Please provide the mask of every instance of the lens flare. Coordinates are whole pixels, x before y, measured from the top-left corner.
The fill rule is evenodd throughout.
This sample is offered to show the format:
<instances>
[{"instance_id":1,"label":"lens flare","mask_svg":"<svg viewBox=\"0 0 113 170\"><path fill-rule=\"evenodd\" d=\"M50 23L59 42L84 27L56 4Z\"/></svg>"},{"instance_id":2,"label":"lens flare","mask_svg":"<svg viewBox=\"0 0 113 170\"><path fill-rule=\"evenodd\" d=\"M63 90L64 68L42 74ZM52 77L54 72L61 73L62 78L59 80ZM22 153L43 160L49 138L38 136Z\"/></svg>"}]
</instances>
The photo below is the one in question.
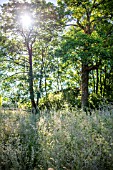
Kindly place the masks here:
<instances>
[{"instance_id":1,"label":"lens flare","mask_svg":"<svg viewBox=\"0 0 113 170\"><path fill-rule=\"evenodd\" d=\"M21 16L21 21L22 27L27 29L31 27L32 25L32 21L31 17L27 14L23 14L25 15Z\"/></svg>"}]
</instances>

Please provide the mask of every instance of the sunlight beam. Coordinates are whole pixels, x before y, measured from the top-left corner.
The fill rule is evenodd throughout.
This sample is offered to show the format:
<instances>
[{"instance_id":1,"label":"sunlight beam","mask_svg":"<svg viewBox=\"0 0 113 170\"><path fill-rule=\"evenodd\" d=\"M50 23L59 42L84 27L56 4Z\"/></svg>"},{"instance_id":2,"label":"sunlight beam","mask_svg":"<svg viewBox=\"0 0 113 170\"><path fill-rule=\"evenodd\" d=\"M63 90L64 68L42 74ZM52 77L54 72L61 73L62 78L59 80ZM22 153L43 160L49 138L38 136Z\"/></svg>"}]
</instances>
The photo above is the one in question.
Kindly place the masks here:
<instances>
[{"instance_id":1,"label":"sunlight beam","mask_svg":"<svg viewBox=\"0 0 113 170\"><path fill-rule=\"evenodd\" d=\"M28 29L32 26L32 21L31 17L27 14L25 14L19 18L22 18L20 20L23 28Z\"/></svg>"}]
</instances>

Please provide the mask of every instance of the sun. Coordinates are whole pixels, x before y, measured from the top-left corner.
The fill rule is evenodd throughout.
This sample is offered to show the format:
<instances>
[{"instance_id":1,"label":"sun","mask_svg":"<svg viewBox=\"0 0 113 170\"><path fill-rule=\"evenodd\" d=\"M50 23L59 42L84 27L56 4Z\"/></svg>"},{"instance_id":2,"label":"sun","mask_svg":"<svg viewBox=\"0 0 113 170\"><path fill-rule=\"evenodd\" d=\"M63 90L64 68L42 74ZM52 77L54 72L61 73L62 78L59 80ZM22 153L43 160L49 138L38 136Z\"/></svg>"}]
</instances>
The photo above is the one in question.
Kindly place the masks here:
<instances>
[{"instance_id":1,"label":"sun","mask_svg":"<svg viewBox=\"0 0 113 170\"><path fill-rule=\"evenodd\" d=\"M32 22L33 22L31 17L29 16L31 15L25 14L20 17L21 19L20 18L22 26L22 27L26 29L30 28L32 26Z\"/></svg>"}]
</instances>

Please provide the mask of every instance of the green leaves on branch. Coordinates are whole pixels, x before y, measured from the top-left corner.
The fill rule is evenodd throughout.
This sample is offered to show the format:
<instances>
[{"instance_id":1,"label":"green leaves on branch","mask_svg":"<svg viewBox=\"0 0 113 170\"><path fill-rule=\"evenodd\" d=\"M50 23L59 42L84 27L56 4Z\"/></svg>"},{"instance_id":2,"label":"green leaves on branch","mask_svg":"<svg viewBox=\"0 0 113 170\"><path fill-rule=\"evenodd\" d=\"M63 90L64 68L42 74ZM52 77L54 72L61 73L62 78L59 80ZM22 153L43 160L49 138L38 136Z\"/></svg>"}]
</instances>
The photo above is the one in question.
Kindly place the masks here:
<instances>
[{"instance_id":1,"label":"green leaves on branch","mask_svg":"<svg viewBox=\"0 0 113 170\"><path fill-rule=\"evenodd\" d=\"M100 59L104 57L105 54L106 56L106 48L105 50L103 44L103 40L95 31L92 35L88 35L82 32L75 33L75 31L73 28L67 32L68 33L64 35L62 39L61 47L62 55L68 59L72 59L73 61L73 57L75 60L79 60L89 62L95 61Z\"/></svg>"}]
</instances>

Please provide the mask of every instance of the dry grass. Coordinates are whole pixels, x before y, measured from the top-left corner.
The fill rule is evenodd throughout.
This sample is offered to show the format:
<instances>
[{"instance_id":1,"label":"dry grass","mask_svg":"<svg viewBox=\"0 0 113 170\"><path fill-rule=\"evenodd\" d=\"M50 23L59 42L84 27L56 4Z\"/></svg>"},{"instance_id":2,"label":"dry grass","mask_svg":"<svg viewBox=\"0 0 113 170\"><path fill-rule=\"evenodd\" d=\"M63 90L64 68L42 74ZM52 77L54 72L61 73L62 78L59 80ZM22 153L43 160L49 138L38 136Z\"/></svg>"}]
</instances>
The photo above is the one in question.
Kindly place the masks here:
<instances>
[{"instance_id":1,"label":"dry grass","mask_svg":"<svg viewBox=\"0 0 113 170\"><path fill-rule=\"evenodd\" d=\"M98 111L92 112L91 116L86 115L85 113L79 110L65 109L66 110L52 111L48 112L46 111L42 113L40 117L29 114L29 113L17 110L9 111L10 110L5 111L1 110L0 117L0 159L1 165L0 169L15 170L17 169L22 170L67 170L102 170L106 168L108 170L113 170L113 112L111 111L109 113L104 110L100 115Z\"/></svg>"}]
</instances>

